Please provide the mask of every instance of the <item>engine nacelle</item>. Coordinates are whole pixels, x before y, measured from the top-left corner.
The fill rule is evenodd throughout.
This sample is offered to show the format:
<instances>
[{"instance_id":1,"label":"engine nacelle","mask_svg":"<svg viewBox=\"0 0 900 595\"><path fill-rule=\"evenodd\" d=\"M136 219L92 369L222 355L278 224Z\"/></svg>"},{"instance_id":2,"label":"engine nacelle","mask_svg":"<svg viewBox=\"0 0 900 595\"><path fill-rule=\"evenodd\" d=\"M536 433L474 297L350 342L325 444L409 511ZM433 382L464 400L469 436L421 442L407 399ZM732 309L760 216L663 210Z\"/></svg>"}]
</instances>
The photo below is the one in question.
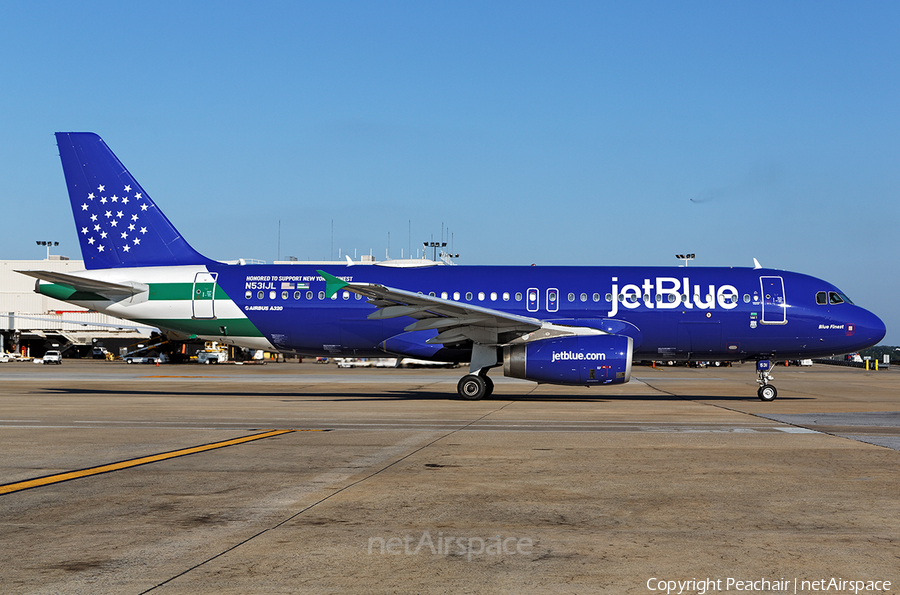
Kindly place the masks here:
<instances>
[{"instance_id":1,"label":"engine nacelle","mask_svg":"<svg viewBox=\"0 0 900 595\"><path fill-rule=\"evenodd\" d=\"M633 339L623 335L580 335L541 340L503 347L504 376L529 380L541 383L573 385L620 384L630 381L633 349Z\"/></svg>"}]
</instances>

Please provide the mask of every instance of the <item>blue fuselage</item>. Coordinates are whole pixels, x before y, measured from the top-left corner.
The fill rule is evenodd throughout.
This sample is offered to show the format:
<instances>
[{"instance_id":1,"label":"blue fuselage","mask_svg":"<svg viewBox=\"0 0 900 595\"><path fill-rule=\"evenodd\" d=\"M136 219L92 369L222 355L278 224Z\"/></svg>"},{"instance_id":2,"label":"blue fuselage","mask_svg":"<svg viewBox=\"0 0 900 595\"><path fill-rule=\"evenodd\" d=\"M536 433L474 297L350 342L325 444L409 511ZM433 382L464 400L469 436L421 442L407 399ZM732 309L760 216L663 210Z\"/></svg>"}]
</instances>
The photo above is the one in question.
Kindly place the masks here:
<instances>
[{"instance_id":1,"label":"blue fuselage","mask_svg":"<svg viewBox=\"0 0 900 595\"><path fill-rule=\"evenodd\" d=\"M378 356L388 352L417 357L466 361L470 345L425 347L428 332L405 333L404 328L414 321L407 317L373 320L367 317L377 309L353 292L341 291L328 299L325 280L316 272L316 267L352 283L375 283L562 325L589 327L633 338L635 359L659 359L732 360L761 358L796 359L852 352L877 343L885 334L885 326L876 315L851 303L833 284L810 276L778 270L740 268L439 266L408 268L381 266L234 265L212 264L207 268L217 275L217 283L276 348L303 354ZM390 341L405 334L404 341Z\"/></svg>"}]
</instances>

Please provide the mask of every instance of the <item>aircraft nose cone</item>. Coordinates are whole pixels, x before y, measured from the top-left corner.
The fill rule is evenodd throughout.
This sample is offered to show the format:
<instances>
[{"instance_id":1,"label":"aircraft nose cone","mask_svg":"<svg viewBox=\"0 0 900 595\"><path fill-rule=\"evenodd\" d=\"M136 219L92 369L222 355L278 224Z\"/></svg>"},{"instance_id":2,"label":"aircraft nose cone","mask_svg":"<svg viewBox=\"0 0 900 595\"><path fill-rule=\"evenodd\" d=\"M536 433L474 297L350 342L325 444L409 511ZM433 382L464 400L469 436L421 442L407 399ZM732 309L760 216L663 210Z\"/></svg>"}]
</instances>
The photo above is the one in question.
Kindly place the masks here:
<instances>
[{"instance_id":1,"label":"aircraft nose cone","mask_svg":"<svg viewBox=\"0 0 900 595\"><path fill-rule=\"evenodd\" d=\"M856 318L854 333L854 338L858 339L860 344L863 345L860 349L878 344L884 337L886 333L886 327L883 321L876 315L861 308L859 314Z\"/></svg>"}]
</instances>

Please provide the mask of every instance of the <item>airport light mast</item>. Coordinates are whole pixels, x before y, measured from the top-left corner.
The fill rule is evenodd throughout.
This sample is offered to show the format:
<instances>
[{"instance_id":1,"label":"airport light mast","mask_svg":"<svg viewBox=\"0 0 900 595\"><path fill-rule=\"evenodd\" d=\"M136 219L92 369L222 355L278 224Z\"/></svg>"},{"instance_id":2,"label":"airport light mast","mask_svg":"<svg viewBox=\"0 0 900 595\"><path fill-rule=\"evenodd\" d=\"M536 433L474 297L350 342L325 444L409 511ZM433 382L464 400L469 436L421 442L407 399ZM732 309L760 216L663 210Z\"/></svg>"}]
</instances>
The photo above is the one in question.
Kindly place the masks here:
<instances>
[{"instance_id":1,"label":"airport light mast","mask_svg":"<svg viewBox=\"0 0 900 595\"><path fill-rule=\"evenodd\" d=\"M447 242L437 242L431 241L433 242L422 242L425 248L429 247L433 247L433 261L436 261L437 257L437 253L436 252L437 248L443 248L447 246Z\"/></svg>"},{"instance_id":2,"label":"airport light mast","mask_svg":"<svg viewBox=\"0 0 900 595\"><path fill-rule=\"evenodd\" d=\"M692 260L695 258L695 254L677 254L676 257L677 259L686 261L685 262L684 267L688 267L688 261Z\"/></svg>"},{"instance_id":3,"label":"airport light mast","mask_svg":"<svg viewBox=\"0 0 900 595\"><path fill-rule=\"evenodd\" d=\"M49 260L50 252L50 247L59 245L59 241L36 241L36 244L40 246L46 246L47 251L47 255L46 259Z\"/></svg>"}]
</instances>

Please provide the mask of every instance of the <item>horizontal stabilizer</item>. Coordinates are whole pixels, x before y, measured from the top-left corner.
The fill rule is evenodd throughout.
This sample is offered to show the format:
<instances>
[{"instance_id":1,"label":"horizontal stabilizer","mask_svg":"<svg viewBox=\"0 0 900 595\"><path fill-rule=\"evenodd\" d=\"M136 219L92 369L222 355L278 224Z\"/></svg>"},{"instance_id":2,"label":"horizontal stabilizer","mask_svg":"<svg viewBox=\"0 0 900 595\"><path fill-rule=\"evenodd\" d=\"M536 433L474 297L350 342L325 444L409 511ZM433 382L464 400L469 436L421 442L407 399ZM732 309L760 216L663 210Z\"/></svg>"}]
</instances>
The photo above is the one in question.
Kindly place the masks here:
<instances>
[{"instance_id":1,"label":"horizontal stabilizer","mask_svg":"<svg viewBox=\"0 0 900 595\"><path fill-rule=\"evenodd\" d=\"M149 286L139 283L120 284L96 280L54 271L32 271L15 271L19 273L52 283L67 286L79 291L90 292L105 296L119 296L134 295L148 290Z\"/></svg>"},{"instance_id":2,"label":"horizontal stabilizer","mask_svg":"<svg viewBox=\"0 0 900 595\"><path fill-rule=\"evenodd\" d=\"M87 322L82 320L66 319L55 317L44 317L26 316L15 314L14 319L21 319L48 322L58 324L62 323L66 324L79 325L83 327L89 327L112 328L119 330L144 330L148 328L157 328L146 325L139 326L127 324L119 324L95 322Z\"/></svg>"}]
</instances>

